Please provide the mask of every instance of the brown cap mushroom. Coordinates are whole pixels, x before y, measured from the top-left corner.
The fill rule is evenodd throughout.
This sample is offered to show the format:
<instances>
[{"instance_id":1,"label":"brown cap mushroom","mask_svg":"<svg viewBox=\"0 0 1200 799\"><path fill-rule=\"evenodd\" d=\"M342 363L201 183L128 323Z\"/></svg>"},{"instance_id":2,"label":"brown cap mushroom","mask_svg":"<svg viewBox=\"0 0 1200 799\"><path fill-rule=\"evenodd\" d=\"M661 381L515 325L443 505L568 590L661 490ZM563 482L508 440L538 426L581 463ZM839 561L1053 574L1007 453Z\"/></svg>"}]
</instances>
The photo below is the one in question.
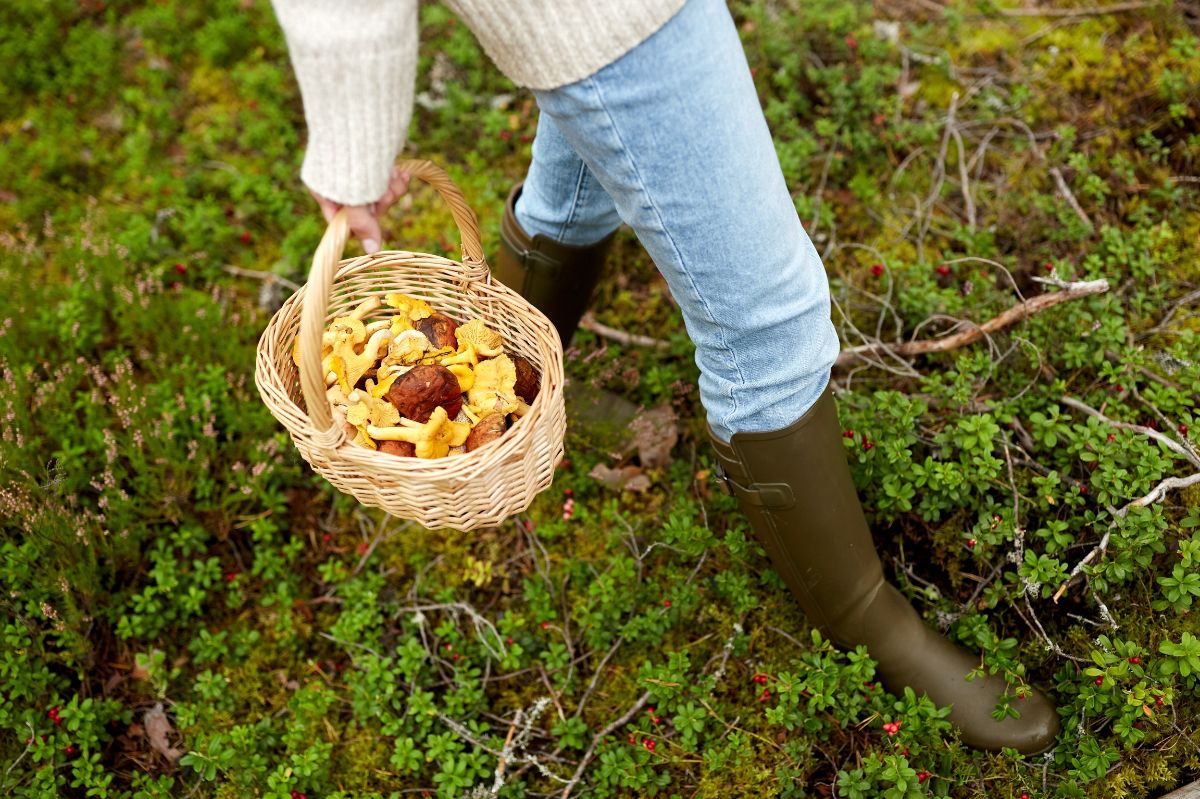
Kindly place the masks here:
<instances>
[{"instance_id":1,"label":"brown cap mushroom","mask_svg":"<svg viewBox=\"0 0 1200 799\"><path fill-rule=\"evenodd\" d=\"M456 376L447 368L439 365L418 365L396 378L387 391L385 397L399 412L401 416L417 422L426 422L437 407L442 407L449 416L456 416L462 405L462 392Z\"/></svg>"},{"instance_id":2,"label":"brown cap mushroom","mask_svg":"<svg viewBox=\"0 0 1200 799\"><path fill-rule=\"evenodd\" d=\"M503 435L507 428L507 421L505 415L499 412L493 412L483 417L475 424L465 442L466 451L470 452L485 444L498 439Z\"/></svg>"},{"instance_id":3,"label":"brown cap mushroom","mask_svg":"<svg viewBox=\"0 0 1200 799\"><path fill-rule=\"evenodd\" d=\"M415 329L421 332L436 349L457 349L458 345L455 332L458 326L457 322L448 316L440 313L434 313L429 316L414 322Z\"/></svg>"},{"instance_id":4,"label":"brown cap mushroom","mask_svg":"<svg viewBox=\"0 0 1200 799\"><path fill-rule=\"evenodd\" d=\"M527 403L532 404L538 395L540 388L540 374L531 361L521 355L511 354L509 356L515 366L516 378L514 388L515 394Z\"/></svg>"}]
</instances>

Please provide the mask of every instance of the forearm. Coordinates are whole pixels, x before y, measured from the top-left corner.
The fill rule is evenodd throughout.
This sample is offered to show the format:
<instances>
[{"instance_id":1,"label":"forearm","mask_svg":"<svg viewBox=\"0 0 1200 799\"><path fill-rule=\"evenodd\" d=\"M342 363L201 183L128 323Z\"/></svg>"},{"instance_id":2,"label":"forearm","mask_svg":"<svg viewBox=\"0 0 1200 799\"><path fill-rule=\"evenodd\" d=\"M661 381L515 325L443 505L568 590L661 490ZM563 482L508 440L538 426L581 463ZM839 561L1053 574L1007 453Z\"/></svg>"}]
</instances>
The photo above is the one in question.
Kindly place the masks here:
<instances>
[{"instance_id":1,"label":"forearm","mask_svg":"<svg viewBox=\"0 0 1200 799\"><path fill-rule=\"evenodd\" d=\"M416 0L271 0L285 35L302 96L308 131L308 144L301 172L301 180L317 194L346 205L375 202L386 190L392 165L404 141L412 111L418 33Z\"/></svg>"}]
</instances>

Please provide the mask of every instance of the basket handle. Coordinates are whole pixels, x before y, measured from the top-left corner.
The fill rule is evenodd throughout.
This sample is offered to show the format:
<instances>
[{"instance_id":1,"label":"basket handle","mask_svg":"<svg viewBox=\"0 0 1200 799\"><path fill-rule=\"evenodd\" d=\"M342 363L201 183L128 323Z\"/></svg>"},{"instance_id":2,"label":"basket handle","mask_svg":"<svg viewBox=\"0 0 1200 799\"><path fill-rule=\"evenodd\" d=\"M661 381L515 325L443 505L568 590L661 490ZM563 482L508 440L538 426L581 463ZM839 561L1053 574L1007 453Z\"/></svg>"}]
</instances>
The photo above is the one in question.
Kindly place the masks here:
<instances>
[{"instance_id":1,"label":"basket handle","mask_svg":"<svg viewBox=\"0 0 1200 799\"><path fill-rule=\"evenodd\" d=\"M345 209L340 209L330 223L315 252L303 300L300 328L300 369L301 387L313 428L327 435L326 445L331 449L342 441L343 431L333 428L331 406L326 399L325 379L321 371L322 336L330 291L349 235ZM462 264L468 268L467 282L490 282L490 272L484 258L478 221L459 188L445 171L428 160L402 160L397 163L399 169L425 181L435 188L449 206L461 237Z\"/></svg>"}]
</instances>

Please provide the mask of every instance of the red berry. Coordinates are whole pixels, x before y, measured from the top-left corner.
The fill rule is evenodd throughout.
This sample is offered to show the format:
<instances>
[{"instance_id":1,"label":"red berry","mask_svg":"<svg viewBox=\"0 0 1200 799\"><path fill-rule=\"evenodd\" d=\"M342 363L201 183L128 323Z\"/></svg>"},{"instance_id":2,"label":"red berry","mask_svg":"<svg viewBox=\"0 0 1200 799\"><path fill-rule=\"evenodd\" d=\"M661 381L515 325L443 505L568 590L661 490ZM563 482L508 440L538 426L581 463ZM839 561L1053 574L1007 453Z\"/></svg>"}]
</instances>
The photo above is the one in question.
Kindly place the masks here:
<instances>
[{"instance_id":1,"label":"red berry","mask_svg":"<svg viewBox=\"0 0 1200 799\"><path fill-rule=\"evenodd\" d=\"M443 649L448 650L452 649L452 644L448 642L443 644Z\"/></svg>"},{"instance_id":2,"label":"red berry","mask_svg":"<svg viewBox=\"0 0 1200 799\"><path fill-rule=\"evenodd\" d=\"M511 636L507 636L505 640L507 644L512 644L513 640Z\"/></svg>"},{"instance_id":3,"label":"red berry","mask_svg":"<svg viewBox=\"0 0 1200 799\"><path fill-rule=\"evenodd\" d=\"M917 777L920 784L924 782L932 775L928 772L923 770L917 773Z\"/></svg>"},{"instance_id":4,"label":"red berry","mask_svg":"<svg viewBox=\"0 0 1200 799\"><path fill-rule=\"evenodd\" d=\"M848 35L845 39L845 44L849 49L854 50L857 48L858 44L856 40L852 35Z\"/></svg>"},{"instance_id":5,"label":"red berry","mask_svg":"<svg viewBox=\"0 0 1200 799\"><path fill-rule=\"evenodd\" d=\"M1107 442L1111 443L1112 442L1113 442L1115 438L1115 434L1113 433L1109 433L1107 437Z\"/></svg>"},{"instance_id":6,"label":"red berry","mask_svg":"<svg viewBox=\"0 0 1200 799\"><path fill-rule=\"evenodd\" d=\"M507 130L502 130L499 135L500 139L507 141L511 139L511 132Z\"/></svg>"},{"instance_id":7,"label":"red berry","mask_svg":"<svg viewBox=\"0 0 1200 799\"><path fill-rule=\"evenodd\" d=\"M976 545L976 539L972 538L970 538L967 542L968 547L973 549Z\"/></svg>"},{"instance_id":8,"label":"red berry","mask_svg":"<svg viewBox=\"0 0 1200 799\"><path fill-rule=\"evenodd\" d=\"M176 273L180 275L186 274L187 268L185 264L181 263L175 263L173 268Z\"/></svg>"},{"instance_id":9,"label":"red berry","mask_svg":"<svg viewBox=\"0 0 1200 799\"><path fill-rule=\"evenodd\" d=\"M1187 437L1189 428L1186 424L1181 424L1178 428L1179 433L1183 436Z\"/></svg>"},{"instance_id":10,"label":"red berry","mask_svg":"<svg viewBox=\"0 0 1200 799\"><path fill-rule=\"evenodd\" d=\"M631 744L636 744L636 739L635 734L631 732L628 736L628 742Z\"/></svg>"},{"instance_id":11,"label":"red berry","mask_svg":"<svg viewBox=\"0 0 1200 799\"><path fill-rule=\"evenodd\" d=\"M60 708L59 706L54 706L48 710L47 715L50 720L57 726L61 725Z\"/></svg>"},{"instance_id":12,"label":"red berry","mask_svg":"<svg viewBox=\"0 0 1200 799\"><path fill-rule=\"evenodd\" d=\"M328 533L324 533L322 537L323 541L323 542L327 543L331 541L332 539L332 534Z\"/></svg>"},{"instance_id":13,"label":"red berry","mask_svg":"<svg viewBox=\"0 0 1200 799\"><path fill-rule=\"evenodd\" d=\"M1029 794L1025 792L1022 792L1021 796L1020 794L1020 799L1030 799Z\"/></svg>"},{"instance_id":14,"label":"red berry","mask_svg":"<svg viewBox=\"0 0 1200 799\"><path fill-rule=\"evenodd\" d=\"M652 715L651 718L652 723L656 724L656 725L660 723L661 719L661 717L657 715Z\"/></svg>"},{"instance_id":15,"label":"red berry","mask_svg":"<svg viewBox=\"0 0 1200 799\"><path fill-rule=\"evenodd\" d=\"M541 628L544 629L548 628L550 626L550 622L548 621L543 621L541 624Z\"/></svg>"},{"instance_id":16,"label":"red berry","mask_svg":"<svg viewBox=\"0 0 1200 799\"><path fill-rule=\"evenodd\" d=\"M764 689L760 696L758 701L763 702L770 698L771 694L769 689Z\"/></svg>"},{"instance_id":17,"label":"red berry","mask_svg":"<svg viewBox=\"0 0 1200 799\"><path fill-rule=\"evenodd\" d=\"M868 440L864 440L862 446L863 451L868 451L874 448L874 444Z\"/></svg>"},{"instance_id":18,"label":"red berry","mask_svg":"<svg viewBox=\"0 0 1200 799\"><path fill-rule=\"evenodd\" d=\"M1104 676L1097 676L1094 681L1097 686L1099 686L1103 685L1104 680Z\"/></svg>"},{"instance_id":19,"label":"red berry","mask_svg":"<svg viewBox=\"0 0 1200 799\"><path fill-rule=\"evenodd\" d=\"M653 752L655 748L656 742L652 739L647 738L643 740L643 744L647 750Z\"/></svg>"},{"instance_id":20,"label":"red berry","mask_svg":"<svg viewBox=\"0 0 1200 799\"><path fill-rule=\"evenodd\" d=\"M307 799L307 795L303 792L296 790L291 790L290 795L291 799Z\"/></svg>"},{"instance_id":21,"label":"red berry","mask_svg":"<svg viewBox=\"0 0 1200 799\"><path fill-rule=\"evenodd\" d=\"M1136 665L1140 664L1140 658L1137 656L1133 656L1128 659L1129 663Z\"/></svg>"},{"instance_id":22,"label":"red berry","mask_svg":"<svg viewBox=\"0 0 1200 799\"><path fill-rule=\"evenodd\" d=\"M1086 494L1087 492L1087 486L1085 485L1079 485L1078 488L1078 492L1081 494Z\"/></svg>"},{"instance_id":23,"label":"red berry","mask_svg":"<svg viewBox=\"0 0 1200 799\"><path fill-rule=\"evenodd\" d=\"M243 231L240 235L240 239L242 242L247 244L251 242L251 234L247 231Z\"/></svg>"},{"instance_id":24,"label":"red berry","mask_svg":"<svg viewBox=\"0 0 1200 799\"><path fill-rule=\"evenodd\" d=\"M849 439L855 438L856 432L852 429L848 429L843 432L843 437Z\"/></svg>"},{"instance_id":25,"label":"red berry","mask_svg":"<svg viewBox=\"0 0 1200 799\"><path fill-rule=\"evenodd\" d=\"M452 657L453 660L457 660L461 658L459 653L453 653L451 657Z\"/></svg>"},{"instance_id":26,"label":"red berry","mask_svg":"<svg viewBox=\"0 0 1200 799\"><path fill-rule=\"evenodd\" d=\"M573 496L573 489L569 488L565 488L563 492L565 496L569 497Z\"/></svg>"},{"instance_id":27,"label":"red berry","mask_svg":"<svg viewBox=\"0 0 1200 799\"><path fill-rule=\"evenodd\" d=\"M237 578L238 574L236 571L230 571L225 574L225 578L227 582L232 582Z\"/></svg>"},{"instance_id":28,"label":"red berry","mask_svg":"<svg viewBox=\"0 0 1200 799\"><path fill-rule=\"evenodd\" d=\"M878 277L883 276L885 269L882 264L874 264L871 268L871 272L873 276ZM881 119L881 116L876 118L877 120ZM876 124L880 124L878 120L877 122Z\"/></svg>"},{"instance_id":29,"label":"red berry","mask_svg":"<svg viewBox=\"0 0 1200 799\"><path fill-rule=\"evenodd\" d=\"M1156 697L1155 702L1156 706L1160 706L1164 705L1164 701L1162 697Z\"/></svg>"},{"instance_id":30,"label":"red berry","mask_svg":"<svg viewBox=\"0 0 1200 799\"><path fill-rule=\"evenodd\" d=\"M936 271L938 275L944 277L948 277L951 273L951 269L947 264L943 264L936 267Z\"/></svg>"},{"instance_id":31,"label":"red berry","mask_svg":"<svg viewBox=\"0 0 1200 799\"><path fill-rule=\"evenodd\" d=\"M69 756L74 756L78 751L76 747L72 744L64 747L62 751Z\"/></svg>"},{"instance_id":32,"label":"red berry","mask_svg":"<svg viewBox=\"0 0 1200 799\"><path fill-rule=\"evenodd\" d=\"M663 602L663 606L668 608L671 607L671 600L669 599L664 599Z\"/></svg>"}]
</instances>

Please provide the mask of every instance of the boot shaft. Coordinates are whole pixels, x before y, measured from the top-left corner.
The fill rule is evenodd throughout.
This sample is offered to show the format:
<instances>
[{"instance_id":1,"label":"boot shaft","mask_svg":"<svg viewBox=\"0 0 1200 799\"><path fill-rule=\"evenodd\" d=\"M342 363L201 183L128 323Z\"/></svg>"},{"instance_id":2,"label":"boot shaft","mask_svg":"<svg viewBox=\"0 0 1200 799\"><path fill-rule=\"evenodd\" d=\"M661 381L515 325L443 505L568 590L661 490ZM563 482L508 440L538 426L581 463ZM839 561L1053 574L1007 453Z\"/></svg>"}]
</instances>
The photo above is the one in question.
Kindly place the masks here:
<instances>
[{"instance_id":1,"label":"boot shaft","mask_svg":"<svg viewBox=\"0 0 1200 799\"><path fill-rule=\"evenodd\" d=\"M881 566L848 469L832 393L828 387L811 409L790 426L776 431L735 434L727 445L710 434L727 489L736 496L758 540L764 545L777 569L809 620L834 642L846 648L862 641L860 615L883 583Z\"/></svg>"},{"instance_id":2,"label":"boot shaft","mask_svg":"<svg viewBox=\"0 0 1200 799\"><path fill-rule=\"evenodd\" d=\"M579 246L563 244L541 234L531 236L520 226L515 214L515 205L523 184L518 182L510 191L501 224L501 245L493 262L493 274L500 282L518 292L550 319L559 333L564 349L568 346L593 293L614 238L615 231L594 244Z\"/></svg>"}]
</instances>

